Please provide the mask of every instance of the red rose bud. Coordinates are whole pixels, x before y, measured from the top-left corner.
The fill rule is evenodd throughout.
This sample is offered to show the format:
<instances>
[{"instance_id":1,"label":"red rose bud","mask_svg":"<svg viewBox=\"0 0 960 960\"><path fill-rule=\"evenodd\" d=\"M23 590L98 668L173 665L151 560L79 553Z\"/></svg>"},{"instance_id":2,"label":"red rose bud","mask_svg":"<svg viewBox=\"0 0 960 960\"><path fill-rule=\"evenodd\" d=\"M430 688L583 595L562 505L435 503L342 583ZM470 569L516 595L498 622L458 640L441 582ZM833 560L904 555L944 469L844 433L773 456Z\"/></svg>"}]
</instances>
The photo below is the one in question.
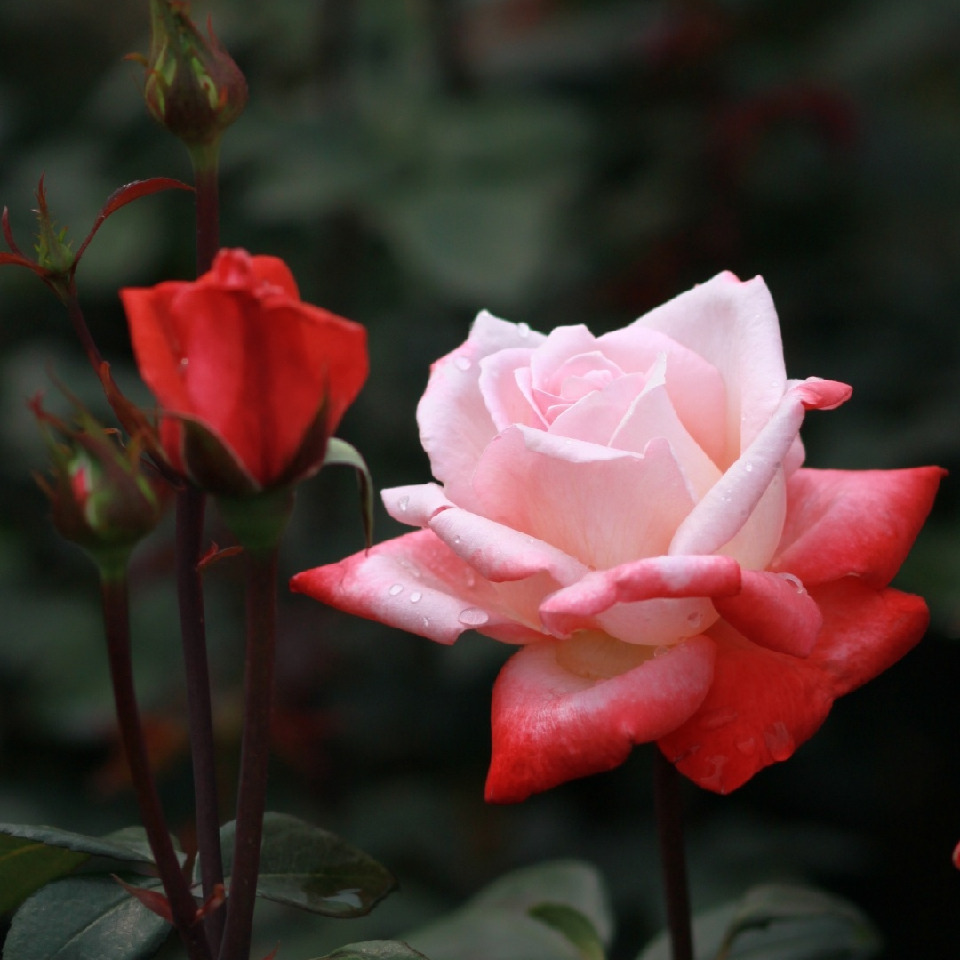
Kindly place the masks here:
<instances>
[{"instance_id":1,"label":"red rose bud","mask_svg":"<svg viewBox=\"0 0 960 960\"><path fill-rule=\"evenodd\" d=\"M164 282L152 288L121 290L140 374L157 398L161 409L160 437L170 465L201 488L220 497L243 498L289 487L321 468L328 440L365 381L368 365L364 327L301 301L289 268L278 258L251 255L241 250L221 250L209 272L192 282Z\"/></svg>"},{"instance_id":2,"label":"red rose bud","mask_svg":"<svg viewBox=\"0 0 960 960\"><path fill-rule=\"evenodd\" d=\"M51 501L53 522L61 535L85 548L102 567L123 566L132 548L157 525L162 515L169 488L140 458L139 444L135 441L126 447L86 412L81 410L76 429L42 409L37 400L31 405L46 433L52 458L51 479L37 476L37 481Z\"/></svg>"},{"instance_id":3,"label":"red rose bud","mask_svg":"<svg viewBox=\"0 0 960 960\"><path fill-rule=\"evenodd\" d=\"M189 147L201 147L216 143L223 131L239 117L247 101L247 86L243 74L215 36L209 23L207 38L201 34L189 17L189 4L178 0L151 0L151 48L147 58L133 54L131 58L143 62L147 70L144 93L148 110L160 123Z\"/></svg>"}]
</instances>

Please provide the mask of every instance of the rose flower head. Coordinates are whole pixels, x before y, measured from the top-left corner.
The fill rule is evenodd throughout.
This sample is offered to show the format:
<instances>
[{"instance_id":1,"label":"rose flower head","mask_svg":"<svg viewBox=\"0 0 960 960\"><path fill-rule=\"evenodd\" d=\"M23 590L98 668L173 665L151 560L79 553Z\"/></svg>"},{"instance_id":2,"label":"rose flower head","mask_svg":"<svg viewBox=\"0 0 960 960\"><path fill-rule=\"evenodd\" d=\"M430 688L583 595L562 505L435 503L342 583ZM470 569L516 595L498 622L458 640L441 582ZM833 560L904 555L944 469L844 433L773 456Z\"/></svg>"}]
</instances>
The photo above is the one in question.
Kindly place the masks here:
<instances>
[{"instance_id":1,"label":"rose flower head","mask_svg":"<svg viewBox=\"0 0 960 960\"><path fill-rule=\"evenodd\" d=\"M545 335L481 312L463 345L435 363L418 410L419 432L437 482L384 490L382 499L393 518L420 529L345 560L296 575L292 588L347 611L450 644L468 628L519 647L496 679L492 707L492 760L485 790L488 800L507 802L622 763L635 744L654 741L679 770L701 786L725 794L769 764L787 759L823 722L835 699L883 671L920 640L929 619L924 600L888 587L930 509L942 472L934 467L880 472L804 469L799 429L807 409L831 410L851 396L849 386L835 381L786 379L777 314L764 282L723 274L675 298L622 329L595 338L585 326L560 327Z\"/></svg>"},{"instance_id":2,"label":"rose flower head","mask_svg":"<svg viewBox=\"0 0 960 960\"><path fill-rule=\"evenodd\" d=\"M129 288L121 291L139 372L160 405L160 439L171 466L206 491L222 497L243 498L295 484L321 467L328 440L365 381L368 367L365 329L360 325L303 302L289 268L276 257L251 255L242 250L220 250L210 271L193 282L168 281L149 288Z\"/></svg>"}]
</instances>

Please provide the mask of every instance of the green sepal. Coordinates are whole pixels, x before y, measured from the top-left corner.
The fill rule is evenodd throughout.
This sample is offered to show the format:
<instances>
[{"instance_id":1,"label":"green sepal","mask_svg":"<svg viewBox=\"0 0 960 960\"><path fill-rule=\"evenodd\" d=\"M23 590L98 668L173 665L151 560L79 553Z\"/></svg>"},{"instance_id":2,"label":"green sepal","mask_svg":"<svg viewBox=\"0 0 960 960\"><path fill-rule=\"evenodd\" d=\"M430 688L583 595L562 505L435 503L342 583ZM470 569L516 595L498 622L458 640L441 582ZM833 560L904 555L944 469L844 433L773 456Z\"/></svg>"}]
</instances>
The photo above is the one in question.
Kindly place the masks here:
<instances>
[{"instance_id":1,"label":"green sepal","mask_svg":"<svg viewBox=\"0 0 960 960\"><path fill-rule=\"evenodd\" d=\"M374 493L372 476L362 455L350 444L338 438L332 437L328 440L326 452L322 466L341 465L352 467L356 472L361 501L361 513L367 550L373 545Z\"/></svg>"},{"instance_id":2,"label":"green sepal","mask_svg":"<svg viewBox=\"0 0 960 960\"><path fill-rule=\"evenodd\" d=\"M289 815L267 812L264 817L257 896L328 917L351 918L365 915L397 886L394 876L375 860L337 836ZM225 873L229 876L232 867L235 832L235 820L220 829Z\"/></svg>"}]
</instances>

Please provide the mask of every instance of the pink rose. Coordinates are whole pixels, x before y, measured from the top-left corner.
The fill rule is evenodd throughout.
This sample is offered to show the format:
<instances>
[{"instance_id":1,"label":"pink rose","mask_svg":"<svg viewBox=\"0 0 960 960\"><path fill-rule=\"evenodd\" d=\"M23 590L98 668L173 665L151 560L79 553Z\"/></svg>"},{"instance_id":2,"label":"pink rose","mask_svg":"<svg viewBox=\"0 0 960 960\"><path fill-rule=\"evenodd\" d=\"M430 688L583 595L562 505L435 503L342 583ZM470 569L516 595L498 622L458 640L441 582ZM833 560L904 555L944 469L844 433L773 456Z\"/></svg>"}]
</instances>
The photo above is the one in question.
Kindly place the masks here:
<instances>
[{"instance_id":1,"label":"pink rose","mask_svg":"<svg viewBox=\"0 0 960 960\"><path fill-rule=\"evenodd\" d=\"M784 760L822 724L834 700L884 670L920 640L929 619L924 600L887 587L924 522L943 471L935 467L890 471L802 470L803 449L797 434L806 409L832 409L850 397L851 387L834 381L786 379L777 316L765 283L724 274L674 299L621 330L595 338L584 326L560 327L546 336L481 312L464 344L435 364L418 410L421 438L438 482L384 490L382 499L392 517L422 529L293 579L293 588L347 611L449 644L468 628L522 648L503 667L492 694L493 754L485 794L490 801L511 801L623 762L633 745L654 740L679 770L705 788L728 793L771 762Z\"/></svg>"}]
</instances>

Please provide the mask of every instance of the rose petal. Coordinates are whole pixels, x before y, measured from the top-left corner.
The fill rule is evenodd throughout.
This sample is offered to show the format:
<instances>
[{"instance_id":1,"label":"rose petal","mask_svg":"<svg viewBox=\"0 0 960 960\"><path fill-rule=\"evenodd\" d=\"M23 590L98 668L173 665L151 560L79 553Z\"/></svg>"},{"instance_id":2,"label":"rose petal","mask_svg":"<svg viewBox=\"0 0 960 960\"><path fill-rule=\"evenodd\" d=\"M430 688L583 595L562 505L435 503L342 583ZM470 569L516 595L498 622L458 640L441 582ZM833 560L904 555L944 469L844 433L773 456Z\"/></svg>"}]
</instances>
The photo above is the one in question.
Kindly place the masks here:
<instances>
[{"instance_id":1,"label":"rose petal","mask_svg":"<svg viewBox=\"0 0 960 960\"><path fill-rule=\"evenodd\" d=\"M807 657L815 645L823 620L819 607L797 578L743 570L740 592L734 596L714 598L714 605L718 613L741 634L753 642L768 649L798 657Z\"/></svg>"},{"instance_id":2,"label":"rose petal","mask_svg":"<svg viewBox=\"0 0 960 960\"><path fill-rule=\"evenodd\" d=\"M655 556L623 564L614 568L590 573L575 583L554 593L541 604L540 612L543 623L553 633L563 637L588 624L590 618L608 610L616 604L632 604L657 598L681 598L733 596L740 588L741 578L739 565L733 559L723 556L674 557Z\"/></svg>"},{"instance_id":3,"label":"rose petal","mask_svg":"<svg viewBox=\"0 0 960 960\"><path fill-rule=\"evenodd\" d=\"M431 531L417 531L383 543L338 562L302 572L291 578L291 589L354 615L374 620L446 644L453 643L461 633L469 629L500 630L503 635L527 635L537 624L519 624L501 609L502 605L493 588L458 558Z\"/></svg>"},{"instance_id":4,"label":"rose petal","mask_svg":"<svg viewBox=\"0 0 960 960\"><path fill-rule=\"evenodd\" d=\"M389 515L398 521L413 526L426 527L433 516L441 510L451 507L452 503L446 497L443 488L435 483L408 485L381 490L381 498Z\"/></svg>"},{"instance_id":5,"label":"rose petal","mask_svg":"<svg viewBox=\"0 0 960 960\"><path fill-rule=\"evenodd\" d=\"M824 620L821 636L809 660L820 666L824 674L831 678L834 696L840 696L858 687L890 667L921 640L929 623L929 611L923 598L890 588L874 590L857 578L845 578L833 583L811 588L811 594L820 607Z\"/></svg>"},{"instance_id":6,"label":"rose petal","mask_svg":"<svg viewBox=\"0 0 960 960\"><path fill-rule=\"evenodd\" d=\"M642 393L647 379L643 373L626 374L610 382L605 388L594 391L559 414L549 427L549 432L555 435L606 446L611 445L611 439L638 396ZM632 452L643 452L641 448Z\"/></svg>"},{"instance_id":7,"label":"rose petal","mask_svg":"<svg viewBox=\"0 0 960 960\"><path fill-rule=\"evenodd\" d=\"M806 409L816 405L818 401L834 405L843 385L830 381L808 380L792 385L783 396L777 409L752 443L684 520L679 527L669 549L670 554L713 554L734 537L747 521L764 494L778 476L782 476L782 464L796 437Z\"/></svg>"},{"instance_id":8,"label":"rose petal","mask_svg":"<svg viewBox=\"0 0 960 960\"><path fill-rule=\"evenodd\" d=\"M683 477L665 441L654 441L642 456L515 426L503 432L489 445L476 469L473 481L476 504L459 503L514 529L544 541L591 567L606 568L631 559L665 553L674 530L693 505Z\"/></svg>"},{"instance_id":9,"label":"rose petal","mask_svg":"<svg viewBox=\"0 0 960 960\"><path fill-rule=\"evenodd\" d=\"M754 441L778 406L786 384L779 324L771 296L761 277L743 283L731 273L722 273L652 311L636 322L639 326L663 332L707 361L719 371L727 390L726 417L726 435L737 440L736 449L743 451ZM629 334L629 327L620 332L625 339Z\"/></svg>"},{"instance_id":10,"label":"rose petal","mask_svg":"<svg viewBox=\"0 0 960 960\"><path fill-rule=\"evenodd\" d=\"M944 471L936 467L914 469L854 471L801 469L787 482L788 510L781 543L770 568L797 574L807 585L822 583L852 574L877 587L888 584L903 562L927 515Z\"/></svg>"},{"instance_id":11,"label":"rose petal","mask_svg":"<svg viewBox=\"0 0 960 960\"><path fill-rule=\"evenodd\" d=\"M504 429L512 424L521 423L531 427L546 428L546 422L533 402L523 375L529 372L530 358L534 351L528 347L501 350L481 360L478 386L488 413L497 431Z\"/></svg>"},{"instance_id":12,"label":"rose petal","mask_svg":"<svg viewBox=\"0 0 960 960\"><path fill-rule=\"evenodd\" d=\"M523 325L516 325L496 318L484 310L477 315L466 343L433 364L428 385L417 409L421 441L430 461L433 476L445 486L448 496L459 502L461 489L467 485L476 463L485 447L497 433L478 387L481 359L499 350L517 347L537 346L545 337Z\"/></svg>"},{"instance_id":13,"label":"rose petal","mask_svg":"<svg viewBox=\"0 0 960 960\"><path fill-rule=\"evenodd\" d=\"M622 763L634 745L656 739L683 722L697 708L709 688L713 664L713 644L707 637L695 637L614 677L583 675L566 670L557 659L565 641L536 643L524 648L505 664L494 687L492 710L493 755L484 794L489 802L515 802L574 778L610 769ZM630 647L625 653L634 655L642 648Z\"/></svg>"},{"instance_id":14,"label":"rose petal","mask_svg":"<svg viewBox=\"0 0 960 960\"><path fill-rule=\"evenodd\" d=\"M685 774L701 786L723 794L736 789L766 765L786 759L820 727L835 699L884 671L921 639L929 618L923 599L888 588L876 591L853 577L810 590L824 618L814 650L807 659L799 659L752 644L721 620L709 633L718 642L715 675L710 691L694 717L659 741L662 751Z\"/></svg>"}]
</instances>

